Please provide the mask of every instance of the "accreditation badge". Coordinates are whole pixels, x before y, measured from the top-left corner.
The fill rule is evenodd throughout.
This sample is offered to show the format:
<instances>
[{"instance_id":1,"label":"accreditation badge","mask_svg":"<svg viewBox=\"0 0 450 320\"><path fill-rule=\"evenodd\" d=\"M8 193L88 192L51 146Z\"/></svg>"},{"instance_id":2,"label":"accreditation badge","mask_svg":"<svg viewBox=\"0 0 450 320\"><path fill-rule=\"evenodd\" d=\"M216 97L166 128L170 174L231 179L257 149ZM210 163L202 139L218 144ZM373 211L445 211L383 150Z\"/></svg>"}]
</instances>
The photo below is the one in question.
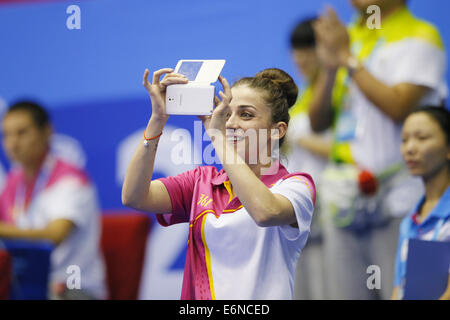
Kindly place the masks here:
<instances>
[{"instance_id":1,"label":"accreditation badge","mask_svg":"<svg viewBox=\"0 0 450 320\"><path fill-rule=\"evenodd\" d=\"M340 112L337 122L335 133L335 139L340 142L351 141L355 139L356 135L356 131L357 123L356 118L353 112L349 109L345 109Z\"/></svg>"}]
</instances>

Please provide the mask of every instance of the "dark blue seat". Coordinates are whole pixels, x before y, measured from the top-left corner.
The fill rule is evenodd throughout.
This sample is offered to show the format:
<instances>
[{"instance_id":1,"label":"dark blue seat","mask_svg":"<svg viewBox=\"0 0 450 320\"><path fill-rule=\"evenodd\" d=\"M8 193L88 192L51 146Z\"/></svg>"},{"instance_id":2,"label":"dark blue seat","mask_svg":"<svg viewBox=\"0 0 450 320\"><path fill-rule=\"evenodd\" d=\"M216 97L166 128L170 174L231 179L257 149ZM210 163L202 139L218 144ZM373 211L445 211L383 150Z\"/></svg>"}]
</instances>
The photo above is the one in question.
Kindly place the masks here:
<instances>
[{"instance_id":1,"label":"dark blue seat","mask_svg":"<svg viewBox=\"0 0 450 320\"><path fill-rule=\"evenodd\" d=\"M48 284L50 268L50 256L54 247L50 242L42 241L6 240L1 240L5 250L9 253L12 258L12 277L11 284L10 299L15 300L40 300L47 299L48 295Z\"/></svg>"}]
</instances>

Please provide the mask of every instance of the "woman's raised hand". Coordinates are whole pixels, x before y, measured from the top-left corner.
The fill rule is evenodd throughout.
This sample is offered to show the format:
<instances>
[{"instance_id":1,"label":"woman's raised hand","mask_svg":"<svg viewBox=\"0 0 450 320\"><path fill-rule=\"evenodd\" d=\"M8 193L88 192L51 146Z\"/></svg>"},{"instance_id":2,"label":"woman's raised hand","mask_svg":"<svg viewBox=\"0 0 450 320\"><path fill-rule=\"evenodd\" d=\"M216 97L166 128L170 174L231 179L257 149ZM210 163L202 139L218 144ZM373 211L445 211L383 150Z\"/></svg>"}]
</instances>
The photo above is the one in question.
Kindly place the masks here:
<instances>
[{"instance_id":1,"label":"woman's raised hand","mask_svg":"<svg viewBox=\"0 0 450 320\"><path fill-rule=\"evenodd\" d=\"M349 35L346 27L339 19L335 10L330 7L328 7L326 12L322 15L314 22L313 26L316 39L316 50L323 66L328 69L335 70L340 66L345 65L350 54Z\"/></svg>"},{"instance_id":2,"label":"woman's raised hand","mask_svg":"<svg viewBox=\"0 0 450 320\"><path fill-rule=\"evenodd\" d=\"M205 128L205 130L212 129L218 130L222 132L225 132L226 123L228 115L230 111L229 104L232 98L231 90L230 86L225 78L219 75L219 80L223 86L224 92L220 91L219 96L223 99L221 100L215 95L214 100L215 107L212 115L208 116L199 116L203 123Z\"/></svg>"},{"instance_id":3,"label":"woman's raised hand","mask_svg":"<svg viewBox=\"0 0 450 320\"><path fill-rule=\"evenodd\" d=\"M145 70L143 78L143 85L149 93L151 99L152 105L152 118L159 119L167 119L165 99L166 97L166 89L168 85L175 84L184 84L188 83L188 79L183 75L177 73L173 73L173 69L169 68L165 68L155 71L153 74L153 79L151 84L148 80L149 70L147 69ZM165 74L164 78L160 81L160 77Z\"/></svg>"}]
</instances>

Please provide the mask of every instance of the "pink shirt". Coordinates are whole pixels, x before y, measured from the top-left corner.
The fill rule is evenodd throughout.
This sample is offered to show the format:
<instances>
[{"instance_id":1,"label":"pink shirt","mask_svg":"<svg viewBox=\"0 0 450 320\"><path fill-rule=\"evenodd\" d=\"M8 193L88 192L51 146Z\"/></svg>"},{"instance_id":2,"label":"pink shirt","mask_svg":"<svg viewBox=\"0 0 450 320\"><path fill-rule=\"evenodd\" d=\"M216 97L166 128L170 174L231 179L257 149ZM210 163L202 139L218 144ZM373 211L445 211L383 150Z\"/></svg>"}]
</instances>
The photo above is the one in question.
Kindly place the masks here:
<instances>
[{"instance_id":1,"label":"pink shirt","mask_svg":"<svg viewBox=\"0 0 450 320\"><path fill-rule=\"evenodd\" d=\"M0 220L13 224L19 228L26 229L42 229L54 220L61 219L70 220L75 226L66 239L53 249L51 256L51 272L49 278L51 284L65 284L69 275L67 271L70 266L79 266L82 271L82 289L99 298L106 298L105 268L100 246L101 224L100 209L95 188L91 183L85 172L62 160L52 155L48 154L36 178L29 183L25 182L23 170L19 167L12 170L8 175L6 184L0 196Z\"/></svg>"},{"instance_id":2,"label":"pink shirt","mask_svg":"<svg viewBox=\"0 0 450 320\"><path fill-rule=\"evenodd\" d=\"M296 214L299 230L290 226L270 227L263 228L256 225L237 197L231 200L230 182L226 173L223 169L219 171L213 166L200 166L193 170L185 172L176 176L158 179L167 187L172 203L172 213L155 215L162 226L167 226L178 223L189 223L188 247L182 288L181 299L234 299L267 298L282 299L291 297L296 263L307 238L315 199L315 190L314 183L308 174L300 173L291 174L277 161L271 168L280 167L273 175L262 175L261 180L272 192L284 195L292 202ZM274 296L261 296L255 288L266 282L263 277L274 278L265 269L270 270L271 266L276 266L282 278L279 293ZM259 247L258 242L273 238L274 249L266 245ZM236 254L236 250L243 252L248 245L249 254L242 257ZM239 274L244 279L234 284L232 279L239 279ZM244 289L237 291L243 281L246 282ZM278 292L274 288L272 283L271 292ZM275 248L278 242L280 248Z\"/></svg>"},{"instance_id":3,"label":"pink shirt","mask_svg":"<svg viewBox=\"0 0 450 320\"><path fill-rule=\"evenodd\" d=\"M27 209L31 201L33 191L36 187L37 177L36 175L28 184L25 180L24 171L19 167L15 167L7 176L5 186L0 195L0 221L11 223L15 223L14 210L17 193L17 191L20 185L24 185L25 189L25 206ZM48 172L48 177L44 178L44 186L42 186L40 190L36 190L35 192L41 192L45 190L50 189L61 180L67 177L72 177L80 182L81 185L89 185L89 180L83 171L59 159L51 157L47 157L46 163L50 172Z\"/></svg>"}]
</instances>

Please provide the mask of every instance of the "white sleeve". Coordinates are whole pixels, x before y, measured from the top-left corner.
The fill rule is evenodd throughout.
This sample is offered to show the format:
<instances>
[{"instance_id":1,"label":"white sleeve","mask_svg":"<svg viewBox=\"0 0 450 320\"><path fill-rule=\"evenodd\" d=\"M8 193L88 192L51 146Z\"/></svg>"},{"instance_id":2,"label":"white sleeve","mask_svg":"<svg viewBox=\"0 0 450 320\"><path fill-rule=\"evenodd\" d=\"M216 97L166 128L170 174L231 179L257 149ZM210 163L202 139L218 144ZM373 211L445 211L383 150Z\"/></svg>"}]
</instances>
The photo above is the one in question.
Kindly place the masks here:
<instances>
[{"instance_id":1,"label":"white sleeve","mask_svg":"<svg viewBox=\"0 0 450 320\"><path fill-rule=\"evenodd\" d=\"M437 90L445 84L446 58L445 51L423 40L419 39L410 38L400 41L401 49L396 51L399 56L395 59L391 57L396 64L392 65L393 79L393 83L410 83L425 86Z\"/></svg>"},{"instance_id":2,"label":"white sleeve","mask_svg":"<svg viewBox=\"0 0 450 320\"><path fill-rule=\"evenodd\" d=\"M91 184L82 183L78 179L69 177L63 179L52 186L47 195L46 200L48 204L46 212L48 221L59 219L66 219L71 221L79 227L81 227L89 223L90 221L99 211L95 189Z\"/></svg>"},{"instance_id":3,"label":"white sleeve","mask_svg":"<svg viewBox=\"0 0 450 320\"><path fill-rule=\"evenodd\" d=\"M309 234L312 217L314 209L313 196L313 186L309 185L307 179L297 176L293 176L274 185L271 189L272 193L281 195L287 198L291 203L294 209L295 214L298 226L298 229L288 225L279 226L280 230L288 240L294 241L298 240L305 243Z\"/></svg>"}]
</instances>

